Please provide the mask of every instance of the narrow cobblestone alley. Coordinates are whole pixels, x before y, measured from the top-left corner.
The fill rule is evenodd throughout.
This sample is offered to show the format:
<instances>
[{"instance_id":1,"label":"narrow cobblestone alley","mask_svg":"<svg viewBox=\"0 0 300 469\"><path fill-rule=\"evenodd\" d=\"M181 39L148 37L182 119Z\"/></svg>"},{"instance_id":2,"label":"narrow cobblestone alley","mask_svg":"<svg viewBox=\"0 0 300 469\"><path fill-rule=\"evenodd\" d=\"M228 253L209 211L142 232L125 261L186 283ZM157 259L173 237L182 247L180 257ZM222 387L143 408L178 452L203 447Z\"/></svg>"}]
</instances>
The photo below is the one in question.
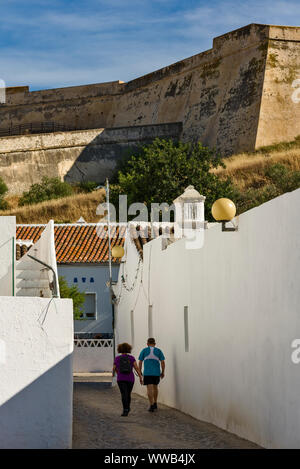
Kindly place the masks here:
<instances>
[{"instance_id":1,"label":"narrow cobblestone alley","mask_svg":"<svg viewBox=\"0 0 300 469\"><path fill-rule=\"evenodd\" d=\"M254 444L218 428L213 425L199 421L174 409L159 404L159 411L152 414L147 411L148 405L147 401L143 398L134 394L132 396L132 411L127 418L121 417L121 403L118 387L112 387L110 382L104 382L100 380L77 380L74 385L73 444L73 448L136 449L172 449L239 448L258 448Z\"/></svg>"}]
</instances>

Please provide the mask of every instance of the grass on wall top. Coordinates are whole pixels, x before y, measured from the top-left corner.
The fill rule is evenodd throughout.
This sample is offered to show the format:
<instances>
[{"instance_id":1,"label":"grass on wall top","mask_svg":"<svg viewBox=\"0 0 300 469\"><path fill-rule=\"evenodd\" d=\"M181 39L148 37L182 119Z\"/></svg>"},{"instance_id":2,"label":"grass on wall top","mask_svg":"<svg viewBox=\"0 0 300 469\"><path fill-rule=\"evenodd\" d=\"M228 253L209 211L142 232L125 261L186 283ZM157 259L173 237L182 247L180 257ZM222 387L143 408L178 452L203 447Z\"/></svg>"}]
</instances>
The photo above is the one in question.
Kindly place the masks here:
<instances>
[{"instance_id":1,"label":"grass on wall top","mask_svg":"<svg viewBox=\"0 0 300 469\"><path fill-rule=\"evenodd\" d=\"M261 148L251 153L241 153L224 159L227 168L219 168L212 170L222 178L230 177L242 196L242 200L238 201L239 214L266 201L266 197L270 199L280 194L269 190L270 180L267 175L270 167L277 164L283 165L293 173L300 172L300 136L291 142L285 142ZM10 195L6 197L10 209L0 211L0 215L15 215L18 223L47 223L51 218L58 222L76 222L81 216L89 223L99 222L99 217L96 213L97 205L104 201L105 193L102 188L89 193L80 193L59 199L47 201L33 205L18 206L19 196Z\"/></svg>"}]
</instances>

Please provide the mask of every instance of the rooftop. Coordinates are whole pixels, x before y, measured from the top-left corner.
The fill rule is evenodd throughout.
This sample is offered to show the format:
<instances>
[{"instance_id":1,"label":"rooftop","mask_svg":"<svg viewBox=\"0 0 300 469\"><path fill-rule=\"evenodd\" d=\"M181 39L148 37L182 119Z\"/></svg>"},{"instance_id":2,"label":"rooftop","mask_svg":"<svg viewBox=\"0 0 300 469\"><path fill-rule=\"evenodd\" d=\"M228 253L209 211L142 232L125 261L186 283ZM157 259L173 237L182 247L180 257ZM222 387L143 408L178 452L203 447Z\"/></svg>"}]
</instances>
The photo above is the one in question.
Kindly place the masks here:
<instances>
[{"instance_id":1,"label":"rooftop","mask_svg":"<svg viewBox=\"0 0 300 469\"><path fill-rule=\"evenodd\" d=\"M104 263L108 262L108 227L104 224L89 224L77 223L75 224L55 224L54 228L56 255L58 264L79 263ZM38 241L46 225L42 224L30 225L18 224L16 232L16 254L18 260ZM111 246L123 246L125 241L126 226L112 225L111 230ZM119 259L113 258L112 261L117 264Z\"/></svg>"}]
</instances>

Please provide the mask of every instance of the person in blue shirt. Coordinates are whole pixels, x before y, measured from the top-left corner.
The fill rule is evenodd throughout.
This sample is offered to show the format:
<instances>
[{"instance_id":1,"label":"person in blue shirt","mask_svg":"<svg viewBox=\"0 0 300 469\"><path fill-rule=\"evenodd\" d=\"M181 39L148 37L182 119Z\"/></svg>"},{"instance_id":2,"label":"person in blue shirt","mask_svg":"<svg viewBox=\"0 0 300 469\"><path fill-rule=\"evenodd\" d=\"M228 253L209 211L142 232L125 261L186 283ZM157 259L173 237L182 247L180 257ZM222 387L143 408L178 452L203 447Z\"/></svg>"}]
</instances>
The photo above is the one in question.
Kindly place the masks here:
<instances>
[{"instance_id":1,"label":"person in blue shirt","mask_svg":"<svg viewBox=\"0 0 300 469\"><path fill-rule=\"evenodd\" d=\"M139 358L139 369L142 373L142 366L144 362L143 379L143 384L147 386L147 391L148 397L150 404L149 411L152 412L157 409L158 385L160 381L160 378L164 378L165 368L165 358L163 353L160 349L156 347L155 338L149 338L147 342L147 347L143 349L140 353Z\"/></svg>"}]
</instances>

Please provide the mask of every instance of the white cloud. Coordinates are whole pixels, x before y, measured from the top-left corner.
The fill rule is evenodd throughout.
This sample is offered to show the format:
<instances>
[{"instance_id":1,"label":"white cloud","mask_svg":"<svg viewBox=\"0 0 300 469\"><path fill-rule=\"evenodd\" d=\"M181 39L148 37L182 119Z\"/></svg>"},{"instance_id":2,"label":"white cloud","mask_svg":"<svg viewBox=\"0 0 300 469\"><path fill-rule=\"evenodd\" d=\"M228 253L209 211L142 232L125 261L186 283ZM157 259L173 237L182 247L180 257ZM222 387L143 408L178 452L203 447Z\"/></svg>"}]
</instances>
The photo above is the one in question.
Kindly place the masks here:
<instances>
[{"instance_id":1,"label":"white cloud","mask_svg":"<svg viewBox=\"0 0 300 469\"><path fill-rule=\"evenodd\" d=\"M256 1L258 0L243 1L223 0L225 1L215 2L209 7L206 6L198 7L192 10L187 10L184 15L185 20L189 26L186 30L188 34L202 34L201 30L203 25L205 31L209 28L214 30L218 30L220 34L227 32L231 29L244 26L250 23L275 24L298 25L300 18L300 7L298 1L280 1L272 0Z\"/></svg>"},{"instance_id":2,"label":"white cloud","mask_svg":"<svg viewBox=\"0 0 300 469\"><path fill-rule=\"evenodd\" d=\"M266 0L262 2L257 0L221 0L180 2L175 0L94 0L65 2L56 0L30 0L26 2L19 0L0 0L1 13L0 22L0 39L2 43L0 61L0 75L9 85L28 84L34 88L59 86L116 80L120 79L126 81L207 49L211 47L214 37L253 22L263 23L295 25L299 20L299 0Z\"/></svg>"}]
</instances>

